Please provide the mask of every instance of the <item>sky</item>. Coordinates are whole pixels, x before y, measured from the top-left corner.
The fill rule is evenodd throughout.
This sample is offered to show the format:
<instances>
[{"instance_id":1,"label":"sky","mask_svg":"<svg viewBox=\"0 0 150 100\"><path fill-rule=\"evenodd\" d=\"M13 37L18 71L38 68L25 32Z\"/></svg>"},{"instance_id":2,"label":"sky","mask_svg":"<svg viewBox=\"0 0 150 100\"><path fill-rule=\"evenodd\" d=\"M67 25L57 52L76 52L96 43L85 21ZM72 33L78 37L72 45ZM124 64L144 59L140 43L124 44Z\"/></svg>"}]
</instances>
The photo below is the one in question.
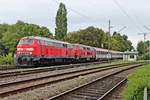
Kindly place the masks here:
<instances>
[{"instance_id":1,"label":"sky","mask_svg":"<svg viewBox=\"0 0 150 100\"><path fill-rule=\"evenodd\" d=\"M121 28L126 27L125 29L121 31L121 34L124 34L128 36L129 40L131 40L133 44L134 47L136 47L137 43L142 40L143 40L143 35L138 35L139 33L148 32L150 31L146 29L145 30L144 26L150 27L150 0L0 0L0 23L7 23L12 24L16 23L17 20L21 20L28 23L38 24L39 25L48 27L53 34L55 30L55 17L59 6L59 2L63 2L66 6L68 14L67 13L68 23L68 32L75 31L86 28L89 26L94 26L104 30L104 31L108 31L108 19L109 21L110 19L112 28L111 29L111 34L115 31L119 31ZM150 34L148 35L147 36L147 40L150 40Z\"/></svg>"}]
</instances>

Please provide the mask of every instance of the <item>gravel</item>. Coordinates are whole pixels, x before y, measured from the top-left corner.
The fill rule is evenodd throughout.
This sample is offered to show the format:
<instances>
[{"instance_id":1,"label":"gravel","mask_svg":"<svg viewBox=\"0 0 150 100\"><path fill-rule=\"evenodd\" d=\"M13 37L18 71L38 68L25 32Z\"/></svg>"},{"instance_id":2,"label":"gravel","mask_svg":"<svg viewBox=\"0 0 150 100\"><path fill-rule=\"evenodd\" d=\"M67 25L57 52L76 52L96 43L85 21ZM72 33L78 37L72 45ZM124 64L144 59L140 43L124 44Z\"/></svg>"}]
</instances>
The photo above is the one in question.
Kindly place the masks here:
<instances>
[{"instance_id":1,"label":"gravel","mask_svg":"<svg viewBox=\"0 0 150 100\"><path fill-rule=\"evenodd\" d=\"M65 91L74 87L79 86L88 82L92 80L103 76L109 73L118 71L119 70L121 69L116 70L118 69L113 69L105 71L92 74L84 76L80 76L80 77L64 81L49 85L47 85L47 86L36 89L29 91L17 94L3 98L1 99L6 100L31 100L44 99L42 98L46 99L47 98L55 95ZM126 68L125 66L124 68Z\"/></svg>"}]
</instances>

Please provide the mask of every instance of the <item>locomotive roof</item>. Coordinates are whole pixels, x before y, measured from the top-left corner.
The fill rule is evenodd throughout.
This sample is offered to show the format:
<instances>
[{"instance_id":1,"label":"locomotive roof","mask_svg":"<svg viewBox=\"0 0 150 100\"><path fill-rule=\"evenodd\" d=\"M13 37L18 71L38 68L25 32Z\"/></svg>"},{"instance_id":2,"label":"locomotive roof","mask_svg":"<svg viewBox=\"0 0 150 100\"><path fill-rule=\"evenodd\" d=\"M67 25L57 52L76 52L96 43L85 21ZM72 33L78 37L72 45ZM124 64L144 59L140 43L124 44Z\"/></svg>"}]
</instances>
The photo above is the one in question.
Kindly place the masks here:
<instances>
[{"instance_id":1,"label":"locomotive roof","mask_svg":"<svg viewBox=\"0 0 150 100\"><path fill-rule=\"evenodd\" d=\"M65 44L69 44L72 45L70 43L58 40L56 40L44 37L34 36L30 36L26 37L23 38L30 38L42 40L54 42Z\"/></svg>"},{"instance_id":2,"label":"locomotive roof","mask_svg":"<svg viewBox=\"0 0 150 100\"><path fill-rule=\"evenodd\" d=\"M75 44L73 45L78 45L84 47L94 48L91 46L89 46L81 44Z\"/></svg>"}]
</instances>

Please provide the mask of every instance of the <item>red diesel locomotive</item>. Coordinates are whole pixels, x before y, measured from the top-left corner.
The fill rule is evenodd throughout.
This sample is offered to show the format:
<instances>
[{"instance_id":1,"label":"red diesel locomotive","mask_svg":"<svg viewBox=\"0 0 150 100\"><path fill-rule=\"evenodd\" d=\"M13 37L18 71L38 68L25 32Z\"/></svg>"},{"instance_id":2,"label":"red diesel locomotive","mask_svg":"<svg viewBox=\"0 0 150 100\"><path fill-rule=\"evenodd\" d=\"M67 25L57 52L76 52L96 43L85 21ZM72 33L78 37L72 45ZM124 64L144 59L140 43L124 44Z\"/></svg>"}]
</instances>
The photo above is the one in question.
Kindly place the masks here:
<instances>
[{"instance_id":1,"label":"red diesel locomotive","mask_svg":"<svg viewBox=\"0 0 150 100\"><path fill-rule=\"evenodd\" d=\"M20 40L17 46L16 55L16 64L19 66L25 66L42 65L48 65L53 63L66 62L87 61L91 61L95 60L96 55L96 51L95 51L94 47L87 46L85 45L77 44L73 44L61 41L51 39L42 37L34 36L28 36L30 37L25 37Z\"/></svg>"}]
</instances>

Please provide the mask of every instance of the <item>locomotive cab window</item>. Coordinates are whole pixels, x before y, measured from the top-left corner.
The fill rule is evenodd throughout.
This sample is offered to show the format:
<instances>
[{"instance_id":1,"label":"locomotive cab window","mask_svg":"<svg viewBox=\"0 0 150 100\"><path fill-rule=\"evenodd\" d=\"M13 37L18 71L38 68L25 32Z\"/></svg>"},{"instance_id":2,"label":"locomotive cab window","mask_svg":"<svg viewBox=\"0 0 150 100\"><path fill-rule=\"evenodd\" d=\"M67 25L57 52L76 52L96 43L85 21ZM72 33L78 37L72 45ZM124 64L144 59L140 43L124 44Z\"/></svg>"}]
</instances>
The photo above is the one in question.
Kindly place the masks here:
<instances>
[{"instance_id":1,"label":"locomotive cab window","mask_svg":"<svg viewBox=\"0 0 150 100\"><path fill-rule=\"evenodd\" d=\"M21 39L19 42L19 44L33 44L33 39Z\"/></svg>"}]
</instances>

